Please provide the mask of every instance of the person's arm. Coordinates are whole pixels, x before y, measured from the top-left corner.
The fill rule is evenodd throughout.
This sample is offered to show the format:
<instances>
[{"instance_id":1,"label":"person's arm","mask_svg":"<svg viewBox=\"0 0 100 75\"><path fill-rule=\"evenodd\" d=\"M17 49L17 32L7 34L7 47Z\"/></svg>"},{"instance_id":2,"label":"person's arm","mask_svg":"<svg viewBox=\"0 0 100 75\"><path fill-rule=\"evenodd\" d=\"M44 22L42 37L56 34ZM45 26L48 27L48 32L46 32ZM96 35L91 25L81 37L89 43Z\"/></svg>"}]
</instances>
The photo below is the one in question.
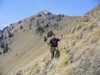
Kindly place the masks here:
<instances>
[{"instance_id":1,"label":"person's arm","mask_svg":"<svg viewBox=\"0 0 100 75\"><path fill-rule=\"evenodd\" d=\"M58 41L60 41L60 39L58 38L55 39Z\"/></svg>"},{"instance_id":2,"label":"person's arm","mask_svg":"<svg viewBox=\"0 0 100 75\"><path fill-rule=\"evenodd\" d=\"M62 34L60 40L58 37L57 40L58 41L62 40L63 36Z\"/></svg>"}]
</instances>

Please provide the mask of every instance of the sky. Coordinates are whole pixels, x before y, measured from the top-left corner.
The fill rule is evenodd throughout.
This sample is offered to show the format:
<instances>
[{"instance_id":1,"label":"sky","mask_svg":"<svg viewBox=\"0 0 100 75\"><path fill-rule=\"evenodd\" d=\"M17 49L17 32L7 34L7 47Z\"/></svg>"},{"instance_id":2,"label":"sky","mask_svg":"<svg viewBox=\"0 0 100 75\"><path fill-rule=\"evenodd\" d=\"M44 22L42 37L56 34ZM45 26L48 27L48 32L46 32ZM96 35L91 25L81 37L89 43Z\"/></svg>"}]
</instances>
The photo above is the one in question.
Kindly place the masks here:
<instances>
[{"instance_id":1,"label":"sky","mask_svg":"<svg viewBox=\"0 0 100 75\"><path fill-rule=\"evenodd\" d=\"M18 21L31 16L36 14L36 13L40 12L44 10L46 10L52 13L57 14L63 14L73 16L79 16L83 15L94 8L95 7L99 4L100 4L100 0L0 0L0 29L2 29L6 26L11 25L9 24L14 23Z\"/></svg>"}]
</instances>

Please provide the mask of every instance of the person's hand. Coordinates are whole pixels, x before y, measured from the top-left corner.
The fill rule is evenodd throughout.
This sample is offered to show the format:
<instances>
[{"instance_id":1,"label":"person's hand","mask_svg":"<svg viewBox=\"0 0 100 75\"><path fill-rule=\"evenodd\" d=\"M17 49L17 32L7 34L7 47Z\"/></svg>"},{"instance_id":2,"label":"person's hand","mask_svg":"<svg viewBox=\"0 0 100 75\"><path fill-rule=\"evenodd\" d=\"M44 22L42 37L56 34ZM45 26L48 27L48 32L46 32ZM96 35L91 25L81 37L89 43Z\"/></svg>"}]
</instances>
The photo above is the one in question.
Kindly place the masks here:
<instances>
[{"instance_id":1,"label":"person's hand","mask_svg":"<svg viewBox=\"0 0 100 75\"><path fill-rule=\"evenodd\" d=\"M61 41L63 37L63 36L62 34L61 37Z\"/></svg>"}]
</instances>

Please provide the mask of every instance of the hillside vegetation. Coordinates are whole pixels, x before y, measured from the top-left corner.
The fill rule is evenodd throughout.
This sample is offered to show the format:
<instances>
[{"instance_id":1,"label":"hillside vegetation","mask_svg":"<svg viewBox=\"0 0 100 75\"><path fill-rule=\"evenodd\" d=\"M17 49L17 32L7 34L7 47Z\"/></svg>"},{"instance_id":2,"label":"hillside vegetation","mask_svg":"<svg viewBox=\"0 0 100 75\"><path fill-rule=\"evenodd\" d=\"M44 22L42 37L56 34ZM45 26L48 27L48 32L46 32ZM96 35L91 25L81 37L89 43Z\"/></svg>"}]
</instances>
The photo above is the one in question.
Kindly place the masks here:
<instances>
[{"instance_id":1,"label":"hillside vegetation","mask_svg":"<svg viewBox=\"0 0 100 75\"><path fill-rule=\"evenodd\" d=\"M100 7L98 7L94 9L94 10L87 14L81 17L80 22L81 20L80 24L75 25L75 26L68 27L66 33L63 39L59 44L59 49L61 53L61 55L59 59L57 59L55 58L52 62L50 59L50 55L49 51L42 55L32 62L27 64L25 67L18 69L17 74L26 75L100 75L100 53L100 21Z\"/></svg>"},{"instance_id":2,"label":"hillside vegetation","mask_svg":"<svg viewBox=\"0 0 100 75\"><path fill-rule=\"evenodd\" d=\"M24 29L18 31L18 33L16 33L16 37L12 38L12 43L10 44L11 50L9 53L0 56L0 67L1 75L100 75L100 52L100 6L97 6L97 7L83 16L79 17L66 17L60 18L63 20L56 22L56 24L55 25L54 19L51 19L50 22L51 27L46 30L46 29L43 30L46 32L42 32L40 29L38 32L35 32L37 25L35 25L33 26L31 31L29 30L27 25L25 25ZM47 32L50 30L52 30L57 36L58 37L62 34L64 35L62 40L59 43L60 57L59 59L55 58L52 61L50 57L50 55L51 57L49 48L45 42L43 42L43 39L46 34L47 36ZM15 29L17 29L22 25L27 24L22 21L22 24L20 24L16 25ZM40 25L44 27L41 28L45 28L40 22L42 19L38 18L41 20L39 20ZM30 23L29 21L30 21L28 17L27 21L29 22L26 23ZM34 23L38 21L33 21L35 22L31 24L36 24ZM59 25L57 28L57 23ZM48 42L49 40L51 38L48 38ZM48 23L45 25L49 24L49 21ZM43 21L46 22L48 22L47 21ZM54 25L54 26L51 26L52 25ZM51 14L50 12L49 14ZM39 16L41 16L40 14ZM50 15L49 17L51 17Z\"/></svg>"}]
</instances>

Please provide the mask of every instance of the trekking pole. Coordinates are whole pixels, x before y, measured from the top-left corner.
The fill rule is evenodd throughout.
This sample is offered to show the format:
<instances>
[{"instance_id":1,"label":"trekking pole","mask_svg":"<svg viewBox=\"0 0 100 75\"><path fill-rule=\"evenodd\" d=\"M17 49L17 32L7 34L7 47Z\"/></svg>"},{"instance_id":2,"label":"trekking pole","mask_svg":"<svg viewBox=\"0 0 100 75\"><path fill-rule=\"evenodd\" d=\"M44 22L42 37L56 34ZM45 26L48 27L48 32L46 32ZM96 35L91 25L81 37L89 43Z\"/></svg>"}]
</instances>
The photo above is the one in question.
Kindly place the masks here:
<instances>
[{"instance_id":1,"label":"trekking pole","mask_svg":"<svg viewBox=\"0 0 100 75\"><path fill-rule=\"evenodd\" d=\"M61 35L61 39L63 44L64 44L64 45L67 50L67 46L63 39L63 35Z\"/></svg>"}]
</instances>

